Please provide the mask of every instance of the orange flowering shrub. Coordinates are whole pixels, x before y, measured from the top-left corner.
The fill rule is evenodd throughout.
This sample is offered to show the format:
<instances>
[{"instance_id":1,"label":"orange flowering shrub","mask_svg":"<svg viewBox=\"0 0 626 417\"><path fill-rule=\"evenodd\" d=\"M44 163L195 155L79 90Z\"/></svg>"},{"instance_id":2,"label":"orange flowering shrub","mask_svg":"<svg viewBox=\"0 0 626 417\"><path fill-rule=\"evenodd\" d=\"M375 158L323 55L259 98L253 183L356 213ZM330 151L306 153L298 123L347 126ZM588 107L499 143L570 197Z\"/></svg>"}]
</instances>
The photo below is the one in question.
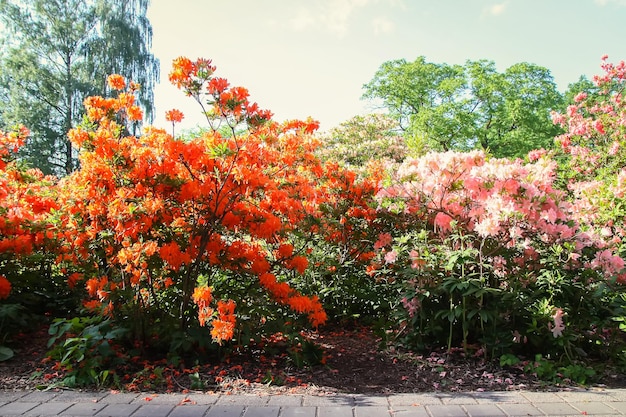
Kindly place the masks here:
<instances>
[{"instance_id":1,"label":"orange flowering shrub","mask_svg":"<svg viewBox=\"0 0 626 417\"><path fill-rule=\"evenodd\" d=\"M247 89L229 86L227 80L213 77L214 67L209 60L176 59L169 80L203 105L210 129L197 137L181 141L161 129L150 127L139 137L126 135L123 123L131 118L134 101L129 93L119 92L116 98L90 97L85 103L91 127L83 126L70 131L69 137L80 152L81 169L62 181L60 195L63 216L58 226L66 244L57 261L69 269L81 268L87 286L88 308L118 317L138 314L173 323L185 330L196 313L200 325L210 325L212 338L219 343L233 338L237 322L235 304L238 309L263 300L252 287L263 290L278 304L306 317L314 327L328 320L318 297L302 295L287 281L303 274L309 266L306 254L312 235L323 231L324 205L335 205L339 191L344 199L365 195L350 176L333 164L325 166L313 155L318 143L312 134L319 125L312 120L275 123L270 112L249 101ZM347 230L337 231L332 227L332 240L348 239ZM365 217L372 214L363 206L346 214ZM167 118L174 123L182 119L182 113L170 111ZM115 88L125 84L116 77L110 80ZM212 303L214 297L232 301ZM238 288L247 288L248 293L236 293ZM144 329L135 329L135 335L146 333ZM134 320L146 326L149 320ZM220 286L212 285L221 276Z\"/></svg>"},{"instance_id":2,"label":"orange flowering shrub","mask_svg":"<svg viewBox=\"0 0 626 417\"><path fill-rule=\"evenodd\" d=\"M16 131L7 133L0 131L0 256L5 255L10 258L17 256L29 255L35 250L43 247L45 242L56 239L56 235L47 219L51 211L58 208L54 186L56 180L51 177L46 177L38 170L31 169L26 171L17 167L13 160L13 155L24 142L29 135L29 131L23 127L19 127Z\"/></svg>"}]
</instances>

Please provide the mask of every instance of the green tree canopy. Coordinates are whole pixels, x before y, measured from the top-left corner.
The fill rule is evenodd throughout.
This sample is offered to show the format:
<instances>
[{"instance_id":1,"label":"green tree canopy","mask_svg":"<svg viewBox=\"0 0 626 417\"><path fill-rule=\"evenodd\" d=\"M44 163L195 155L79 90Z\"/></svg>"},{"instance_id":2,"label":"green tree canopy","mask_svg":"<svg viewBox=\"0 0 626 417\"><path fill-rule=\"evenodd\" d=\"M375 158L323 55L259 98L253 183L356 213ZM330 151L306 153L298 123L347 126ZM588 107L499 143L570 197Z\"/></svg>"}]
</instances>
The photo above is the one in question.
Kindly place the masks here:
<instances>
[{"instance_id":1,"label":"green tree canopy","mask_svg":"<svg viewBox=\"0 0 626 417\"><path fill-rule=\"evenodd\" d=\"M562 108L563 97L558 91L549 70L533 64L519 63L508 68L502 73L498 72L494 62L485 60L467 61L464 66L430 63L422 56L410 63L403 59L383 63L371 81L364 86L364 99L382 99L383 104L398 121L405 132L408 144L414 148L432 150L466 150L480 148L488 150L497 157L522 156L532 149L552 146L553 138L562 131L551 122L550 111Z\"/></svg>"},{"instance_id":2,"label":"green tree canopy","mask_svg":"<svg viewBox=\"0 0 626 417\"><path fill-rule=\"evenodd\" d=\"M151 117L153 109L152 94L154 83L158 80L159 62L150 52L152 29L146 15L149 0L0 0L0 17L6 29L2 38L3 52L0 63L0 122L5 129L22 122L32 130L32 137L21 155L30 164L46 173L65 174L75 169L76 159L72 146L66 137L67 131L82 120L84 99L91 95L106 95L106 77L112 73L118 73L142 85L138 97L147 117Z\"/></svg>"}]
</instances>

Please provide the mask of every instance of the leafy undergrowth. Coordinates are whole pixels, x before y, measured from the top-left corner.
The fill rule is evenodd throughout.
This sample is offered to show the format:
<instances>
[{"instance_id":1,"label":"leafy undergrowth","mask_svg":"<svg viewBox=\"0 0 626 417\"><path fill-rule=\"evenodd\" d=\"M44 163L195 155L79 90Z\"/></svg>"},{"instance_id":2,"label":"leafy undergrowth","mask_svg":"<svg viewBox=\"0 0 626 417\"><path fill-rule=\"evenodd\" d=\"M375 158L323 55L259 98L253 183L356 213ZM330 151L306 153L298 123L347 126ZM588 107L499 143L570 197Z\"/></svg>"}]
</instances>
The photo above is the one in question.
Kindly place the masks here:
<instances>
[{"instance_id":1,"label":"leafy undergrowth","mask_svg":"<svg viewBox=\"0 0 626 417\"><path fill-rule=\"evenodd\" d=\"M449 353L442 351L423 356L391 349L380 349L381 343L369 327L357 327L350 329L327 329L303 335L302 344L294 346L278 336L261 348L231 353L220 362L176 367L163 361L144 361L137 359L135 365L116 370L120 384L85 387L91 389L112 388L130 391L169 392L200 391L204 392L326 395L336 393L384 394L389 393L446 391L546 390L572 387L572 382L562 378L558 383L539 380L535 374L525 371L523 365L505 366L465 354L460 350ZM46 328L30 334L22 334L14 343L16 354L12 360L0 363L0 389L40 389L58 385L64 376L52 363L45 361L48 337ZM597 383L609 387L625 387L625 377L617 372L605 371L596 376ZM322 362L312 367L306 364L314 361Z\"/></svg>"}]
</instances>

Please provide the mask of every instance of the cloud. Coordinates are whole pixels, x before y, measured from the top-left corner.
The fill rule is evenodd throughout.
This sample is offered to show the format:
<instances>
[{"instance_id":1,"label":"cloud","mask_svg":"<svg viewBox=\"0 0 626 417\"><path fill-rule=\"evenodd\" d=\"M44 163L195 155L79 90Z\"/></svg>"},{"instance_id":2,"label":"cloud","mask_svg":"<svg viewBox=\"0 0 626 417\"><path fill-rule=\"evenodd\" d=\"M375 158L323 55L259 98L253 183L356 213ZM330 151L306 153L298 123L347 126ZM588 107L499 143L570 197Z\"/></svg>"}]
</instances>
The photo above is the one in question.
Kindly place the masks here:
<instances>
[{"instance_id":1,"label":"cloud","mask_svg":"<svg viewBox=\"0 0 626 417\"><path fill-rule=\"evenodd\" d=\"M595 3L600 6L605 6L609 4L614 4L618 6L626 6L626 0L594 0L594 4Z\"/></svg>"},{"instance_id":2,"label":"cloud","mask_svg":"<svg viewBox=\"0 0 626 417\"><path fill-rule=\"evenodd\" d=\"M318 0L314 2L312 0L307 7L300 8L292 18L288 21L290 26L293 30L302 31L314 27L323 30L340 37L344 36L349 30L349 23L355 12L371 4L378 2L380 0ZM392 23L381 18L375 19L374 28L380 33L386 32L392 29ZM403 5L397 0L387 0L392 6Z\"/></svg>"},{"instance_id":3,"label":"cloud","mask_svg":"<svg viewBox=\"0 0 626 417\"><path fill-rule=\"evenodd\" d=\"M307 5L293 11L292 17L287 19L287 23L290 29L297 31L304 31L312 29L326 32L339 37L345 36L350 31L350 24L354 19L356 13L371 6L375 6L384 7L386 11L390 8L406 9L405 0L310 0ZM389 19L382 16L371 19L371 25L375 35L390 33L395 29L395 24ZM273 20L272 23L277 22Z\"/></svg>"},{"instance_id":4,"label":"cloud","mask_svg":"<svg viewBox=\"0 0 626 417\"><path fill-rule=\"evenodd\" d=\"M506 8L506 3L507 2L503 3L494 4L484 10L484 14L486 14L492 16L496 16L500 15L504 13Z\"/></svg>"},{"instance_id":5,"label":"cloud","mask_svg":"<svg viewBox=\"0 0 626 417\"><path fill-rule=\"evenodd\" d=\"M374 34L379 35L377 34L382 34L391 33L395 28L394 23L388 19L384 17L378 17L372 20L372 25L374 30Z\"/></svg>"},{"instance_id":6,"label":"cloud","mask_svg":"<svg viewBox=\"0 0 626 417\"><path fill-rule=\"evenodd\" d=\"M289 26L293 29L297 31L302 31L307 29L312 26L315 26L316 22L316 18L310 10L303 8L301 8L293 18L289 20Z\"/></svg>"},{"instance_id":7,"label":"cloud","mask_svg":"<svg viewBox=\"0 0 626 417\"><path fill-rule=\"evenodd\" d=\"M366 6L369 0L329 0L327 7L326 16L322 16L325 21L326 27L333 33L340 35L342 35L346 33L348 29L348 21L350 17L356 9Z\"/></svg>"}]
</instances>

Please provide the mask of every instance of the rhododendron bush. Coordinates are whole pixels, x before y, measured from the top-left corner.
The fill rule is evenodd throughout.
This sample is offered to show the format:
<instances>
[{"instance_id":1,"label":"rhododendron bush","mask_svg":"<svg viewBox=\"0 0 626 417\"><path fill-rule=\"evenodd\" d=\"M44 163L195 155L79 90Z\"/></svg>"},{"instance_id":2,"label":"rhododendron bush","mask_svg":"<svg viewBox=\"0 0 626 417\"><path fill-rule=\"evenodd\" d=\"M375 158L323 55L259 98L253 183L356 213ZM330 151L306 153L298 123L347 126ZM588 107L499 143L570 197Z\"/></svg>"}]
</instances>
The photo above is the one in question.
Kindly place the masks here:
<instances>
[{"instance_id":1,"label":"rhododendron bush","mask_svg":"<svg viewBox=\"0 0 626 417\"><path fill-rule=\"evenodd\" d=\"M566 355L572 359L582 352L599 351L611 345L620 335L615 319L623 310L623 278L624 262L609 238L586 230L576 219L578 201L569 199L567 193L558 189L555 182L557 164L547 157L526 163L520 160L490 159L481 151L466 153L430 153L418 159L407 159L395 173L390 184L378 193L381 211L393 217L398 226L390 233L380 235L375 245L379 252L377 265L370 269L373 276L397 278L403 295L399 306L404 313L401 317L407 341L425 347L473 345L490 355L514 351Z\"/></svg>"},{"instance_id":2,"label":"rhododendron bush","mask_svg":"<svg viewBox=\"0 0 626 417\"><path fill-rule=\"evenodd\" d=\"M39 170L25 170L15 161L16 151L22 146L29 136L28 130L21 126L10 132L0 132L0 343L5 343L12 334L22 331L31 324L28 320L29 316L35 313L43 314L50 299L63 298L63 291L59 291L50 268L51 258L46 250L57 237L48 219L49 212L58 207L55 201L54 178L45 178ZM0 361L12 357L12 351L5 346L0 346Z\"/></svg>"},{"instance_id":3,"label":"rhododendron bush","mask_svg":"<svg viewBox=\"0 0 626 417\"><path fill-rule=\"evenodd\" d=\"M409 345L432 348L474 345L479 352L494 356L515 353L529 357L538 354L571 362L586 357L623 357L626 271L624 260L624 189L626 108L623 99L626 63L610 64L604 56L602 67L605 74L594 77L595 89L577 95L565 114L553 114L554 122L568 130L556 139L556 149L530 151L526 162L494 159L482 153L432 153L418 159L407 159L377 195L382 219L389 216L394 227L380 235L375 244L378 254L376 262L369 267L371 276L394 281L402 295L398 301L399 338Z\"/></svg>"},{"instance_id":4,"label":"rhododendron bush","mask_svg":"<svg viewBox=\"0 0 626 417\"><path fill-rule=\"evenodd\" d=\"M363 194L349 214L356 218L365 216L367 192L361 191L354 174L341 169L334 163L323 164L312 154L318 144L312 133L318 128L315 121L274 122L269 112L248 101L248 91L213 75L215 68L209 60L176 59L169 79L202 105L210 129L190 140L180 140L165 131L151 127L140 137L129 135L124 124L142 118L132 94L136 86L115 75L108 80L118 92L115 98L92 97L86 101L89 123L70 132L70 140L80 149L81 169L61 181L61 201L63 216L59 227L64 233L64 249L57 260L68 271L69 285L86 289L86 309L126 322L135 338L158 344L152 337L168 338L166 328L185 331L194 321L205 327L217 344L231 340L244 325L260 334L264 324L279 316L303 315L314 328L328 320L318 296L301 294L290 282L308 270L311 235L327 233L328 239L343 239L330 226L326 228L322 208L334 205L340 192L351 198ZM184 116L179 111L170 111L167 118L175 124Z\"/></svg>"},{"instance_id":5,"label":"rhododendron bush","mask_svg":"<svg viewBox=\"0 0 626 417\"><path fill-rule=\"evenodd\" d=\"M556 139L557 149L550 153L561 163L560 177L563 187L577 199L575 210L576 219L596 232L606 236L612 236L616 242L624 239L623 221L625 214L623 202L626 190L626 106L624 100L624 89L626 85L626 65L623 61L618 64L609 63L605 55L602 65L603 74L594 77L595 91L579 93L564 114L553 113L553 120L568 130Z\"/></svg>"}]
</instances>

